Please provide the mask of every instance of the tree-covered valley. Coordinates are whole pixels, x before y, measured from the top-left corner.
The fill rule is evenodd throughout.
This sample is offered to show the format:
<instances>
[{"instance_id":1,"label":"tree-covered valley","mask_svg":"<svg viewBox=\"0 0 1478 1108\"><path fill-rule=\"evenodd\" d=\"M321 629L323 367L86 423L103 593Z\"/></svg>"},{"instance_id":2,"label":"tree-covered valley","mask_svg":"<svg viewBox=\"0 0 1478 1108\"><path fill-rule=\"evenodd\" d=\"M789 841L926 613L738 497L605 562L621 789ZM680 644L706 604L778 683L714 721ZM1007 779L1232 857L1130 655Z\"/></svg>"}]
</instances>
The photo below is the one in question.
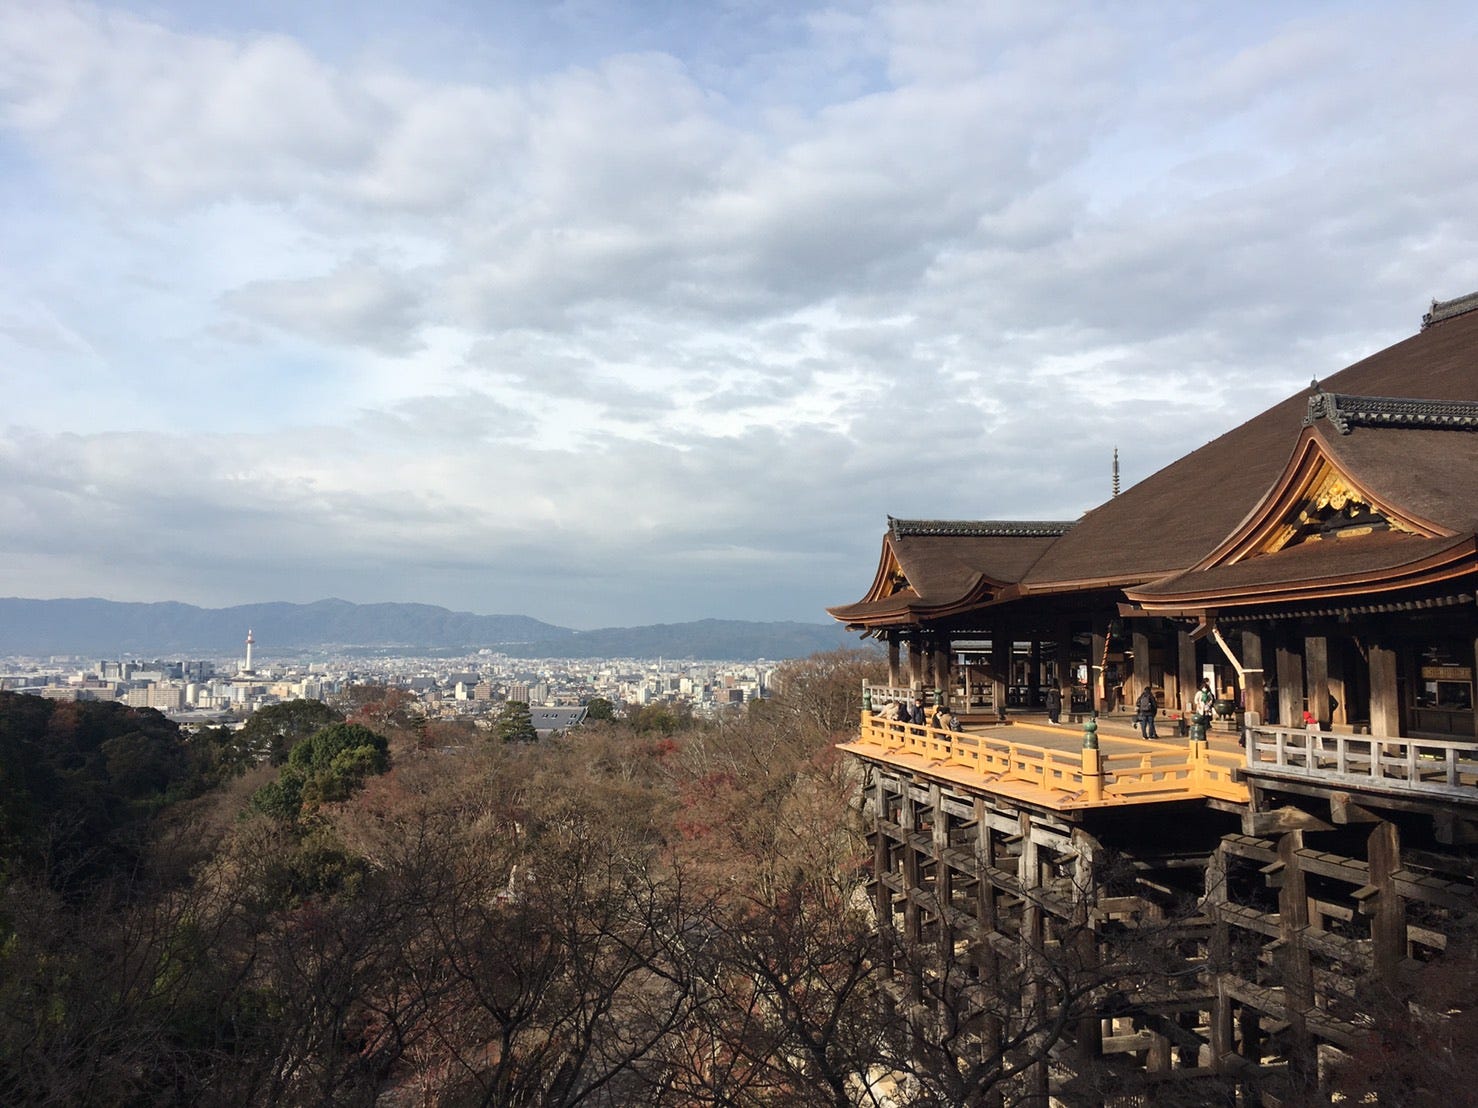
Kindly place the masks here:
<instances>
[{"instance_id":1,"label":"tree-covered valley","mask_svg":"<svg viewBox=\"0 0 1478 1108\"><path fill-rule=\"evenodd\" d=\"M184 733L153 710L0 694L0 1102L46 1104L779 1104L851 1102L861 1074L887 1053L861 881L865 849L853 772L832 745L854 725L860 683L873 657L835 653L787 665L776 697L710 724L658 705L536 744L418 718L395 690L362 690L335 710L301 701L259 713L245 730Z\"/></svg>"}]
</instances>

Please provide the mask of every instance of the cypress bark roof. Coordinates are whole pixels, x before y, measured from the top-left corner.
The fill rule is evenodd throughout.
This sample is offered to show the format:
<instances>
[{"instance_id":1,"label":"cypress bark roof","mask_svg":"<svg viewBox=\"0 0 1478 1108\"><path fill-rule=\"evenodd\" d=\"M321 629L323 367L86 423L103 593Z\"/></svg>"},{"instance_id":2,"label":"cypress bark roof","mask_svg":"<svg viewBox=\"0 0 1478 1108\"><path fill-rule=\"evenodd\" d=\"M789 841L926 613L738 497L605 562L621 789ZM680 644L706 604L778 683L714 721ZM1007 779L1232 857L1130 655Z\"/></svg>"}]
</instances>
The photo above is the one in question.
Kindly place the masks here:
<instances>
[{"instance_id":1,"label":"cypress bark roof","mask_svg":"<svg viewBox=\"0 0 1478 1108\"><path fill-rule=\"evenodd\" d=\"M1238 604L1260 595L1327 595L1373 588L1394 588L1476 572L1478 509L1478 294L1434 306L1419 333L1369 357L1286 399L1169 465L1069 524L1038 521L935 521L890 519L878 576L862 602L829 609L838 620L866 626L912 623L1031 593L1111 586L1125 589L1129 597L1169 611L1175 601ZM1227 544L1292 495L1297 455L1312 443L1321 458L1369 504L1375 528L1353 528L1336 541L1305 541L1285 547L1234 549Z\"/></svg>"},{"instance_id":2,"label":"cypress bark roof","mask_svg":"<svg viewBox=\"0 0 1478 1108\"><path fill-rule=\"evenodd\" d=\"M1108 579L1136 584L1187 570L1220 544L1261 502L1283 471L1297 442L1310 408L1308 394L1299 392L1170 465L1087 514L1034 565L1025 579L1026 586ZM1478 435L1398 428L1374 422L1352 434L1326 436L1330 452L1346 460L1370 487L1385 487L1430 518L1447 521L1452 530L1472 530L1474 461L1478 459ZM1326 379L1324 390L1356 397L1389 397L1395 394L1428 402L1478 402L1478 312L1469 312L1441 322Z\"/></svg>"}]
</instances>

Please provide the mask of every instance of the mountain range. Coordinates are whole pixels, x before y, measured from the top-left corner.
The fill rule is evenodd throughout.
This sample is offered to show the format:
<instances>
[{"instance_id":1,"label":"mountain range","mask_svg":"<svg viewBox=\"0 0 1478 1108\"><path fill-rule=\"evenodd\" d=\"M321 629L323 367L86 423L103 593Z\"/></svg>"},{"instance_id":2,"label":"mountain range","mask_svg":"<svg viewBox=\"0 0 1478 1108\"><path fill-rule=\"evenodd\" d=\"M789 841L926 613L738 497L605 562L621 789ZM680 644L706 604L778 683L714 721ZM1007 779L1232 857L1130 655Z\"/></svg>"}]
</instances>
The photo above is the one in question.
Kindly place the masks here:
<instances>
[{"instance_id":1,"label":"mountain range","mask_svg":"<svg viewBox=\"0 0 1478 1108\"><path fill-rule=\"evenodd\" d=\"M272 652L314 649L393 649L409 653L487 649L522 657L685 657L711 659L789 658L859 644L838 625L708 619L684 623L578 631L519 615L479 615L426 604L384 603L363 605L332 599L303 604L276 602L212 609L174 602L126 603L93 598L45 600L0 597L0 654L69 654L162 656L175 653L240 654L249 628L254 634L258 658L269 659Z\"/></svg>"}]
</instances>

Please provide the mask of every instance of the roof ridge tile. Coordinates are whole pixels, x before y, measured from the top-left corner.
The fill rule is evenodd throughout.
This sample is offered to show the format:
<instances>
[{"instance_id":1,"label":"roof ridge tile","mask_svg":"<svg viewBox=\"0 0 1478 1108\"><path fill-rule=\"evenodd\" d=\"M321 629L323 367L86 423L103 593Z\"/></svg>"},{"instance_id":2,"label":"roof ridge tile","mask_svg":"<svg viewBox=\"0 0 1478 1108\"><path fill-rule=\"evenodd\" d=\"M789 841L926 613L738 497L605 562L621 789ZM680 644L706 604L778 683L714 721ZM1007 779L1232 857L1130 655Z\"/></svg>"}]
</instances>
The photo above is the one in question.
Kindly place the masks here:
<instances>
[{"instance_id":1,"label":"roof ridge tile","mask_svg":"<svg viewBox=\"0 0 1478 1108\"><path fill-rule=\"evenodd\" d=\"M1074 526L1074 521L984 520L944 520L900 519L889 516L889 532L892 537L1054 537L1063 535Z\"/></svg>"},{"instance_id":2,"label":"roof ridge tile","mask_svg":"<svg viewBox=\"0 0 1478 1108\"><path fill-rule=\"evenodd\" d=\"M1478 400L1447 400L1378 396L1364 396L1327 392L1316 383L1308 401L1308 410L1302 425L1311 426L1318 419L1325 418L1343 435L1348 435L1357 427L1478 431Z\"/></svg>"}]
</instances>

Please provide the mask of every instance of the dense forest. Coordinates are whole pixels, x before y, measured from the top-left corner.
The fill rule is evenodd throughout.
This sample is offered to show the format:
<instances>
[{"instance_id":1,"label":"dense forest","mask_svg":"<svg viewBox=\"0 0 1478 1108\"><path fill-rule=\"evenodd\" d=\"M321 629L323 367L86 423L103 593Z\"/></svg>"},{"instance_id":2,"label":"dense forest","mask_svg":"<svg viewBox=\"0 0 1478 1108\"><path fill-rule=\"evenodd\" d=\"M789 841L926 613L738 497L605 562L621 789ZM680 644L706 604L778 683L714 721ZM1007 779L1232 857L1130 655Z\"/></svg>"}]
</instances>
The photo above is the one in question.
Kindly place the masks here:
<instances>
[{"instance_id":1,"label":"dense forest","mask_svg":"<svg viewBox=\"0 0 1478 1108\"><path fill-rule=\"evenodd\" d=\"M1157 935L1132 935L1110 963L1080 959L1070 938L1020 964L997 966L990 986L925 972L922 953L878 932L869 908L859 768L833 748L855 725L859 689L876 656L838 652L784 665L775 697L709 723L659 704L544 742L502 741L496 733L418 719L401 693L361 688L337 707L295 701L258 713L244 730L183 734L155 711L0 695L0 1103L63 1105L946 1105L1012 1102L1012 1075L1051 1050L1063 1028L1157 974ZM992 1021L1007 1048L992 1058L968 1047L982 1021ZM915 990L934 990L931 1018L890 983L907 969ZM1024 1006L1026 976L1051 1005Z\"/></svg>"}]
</instances>

